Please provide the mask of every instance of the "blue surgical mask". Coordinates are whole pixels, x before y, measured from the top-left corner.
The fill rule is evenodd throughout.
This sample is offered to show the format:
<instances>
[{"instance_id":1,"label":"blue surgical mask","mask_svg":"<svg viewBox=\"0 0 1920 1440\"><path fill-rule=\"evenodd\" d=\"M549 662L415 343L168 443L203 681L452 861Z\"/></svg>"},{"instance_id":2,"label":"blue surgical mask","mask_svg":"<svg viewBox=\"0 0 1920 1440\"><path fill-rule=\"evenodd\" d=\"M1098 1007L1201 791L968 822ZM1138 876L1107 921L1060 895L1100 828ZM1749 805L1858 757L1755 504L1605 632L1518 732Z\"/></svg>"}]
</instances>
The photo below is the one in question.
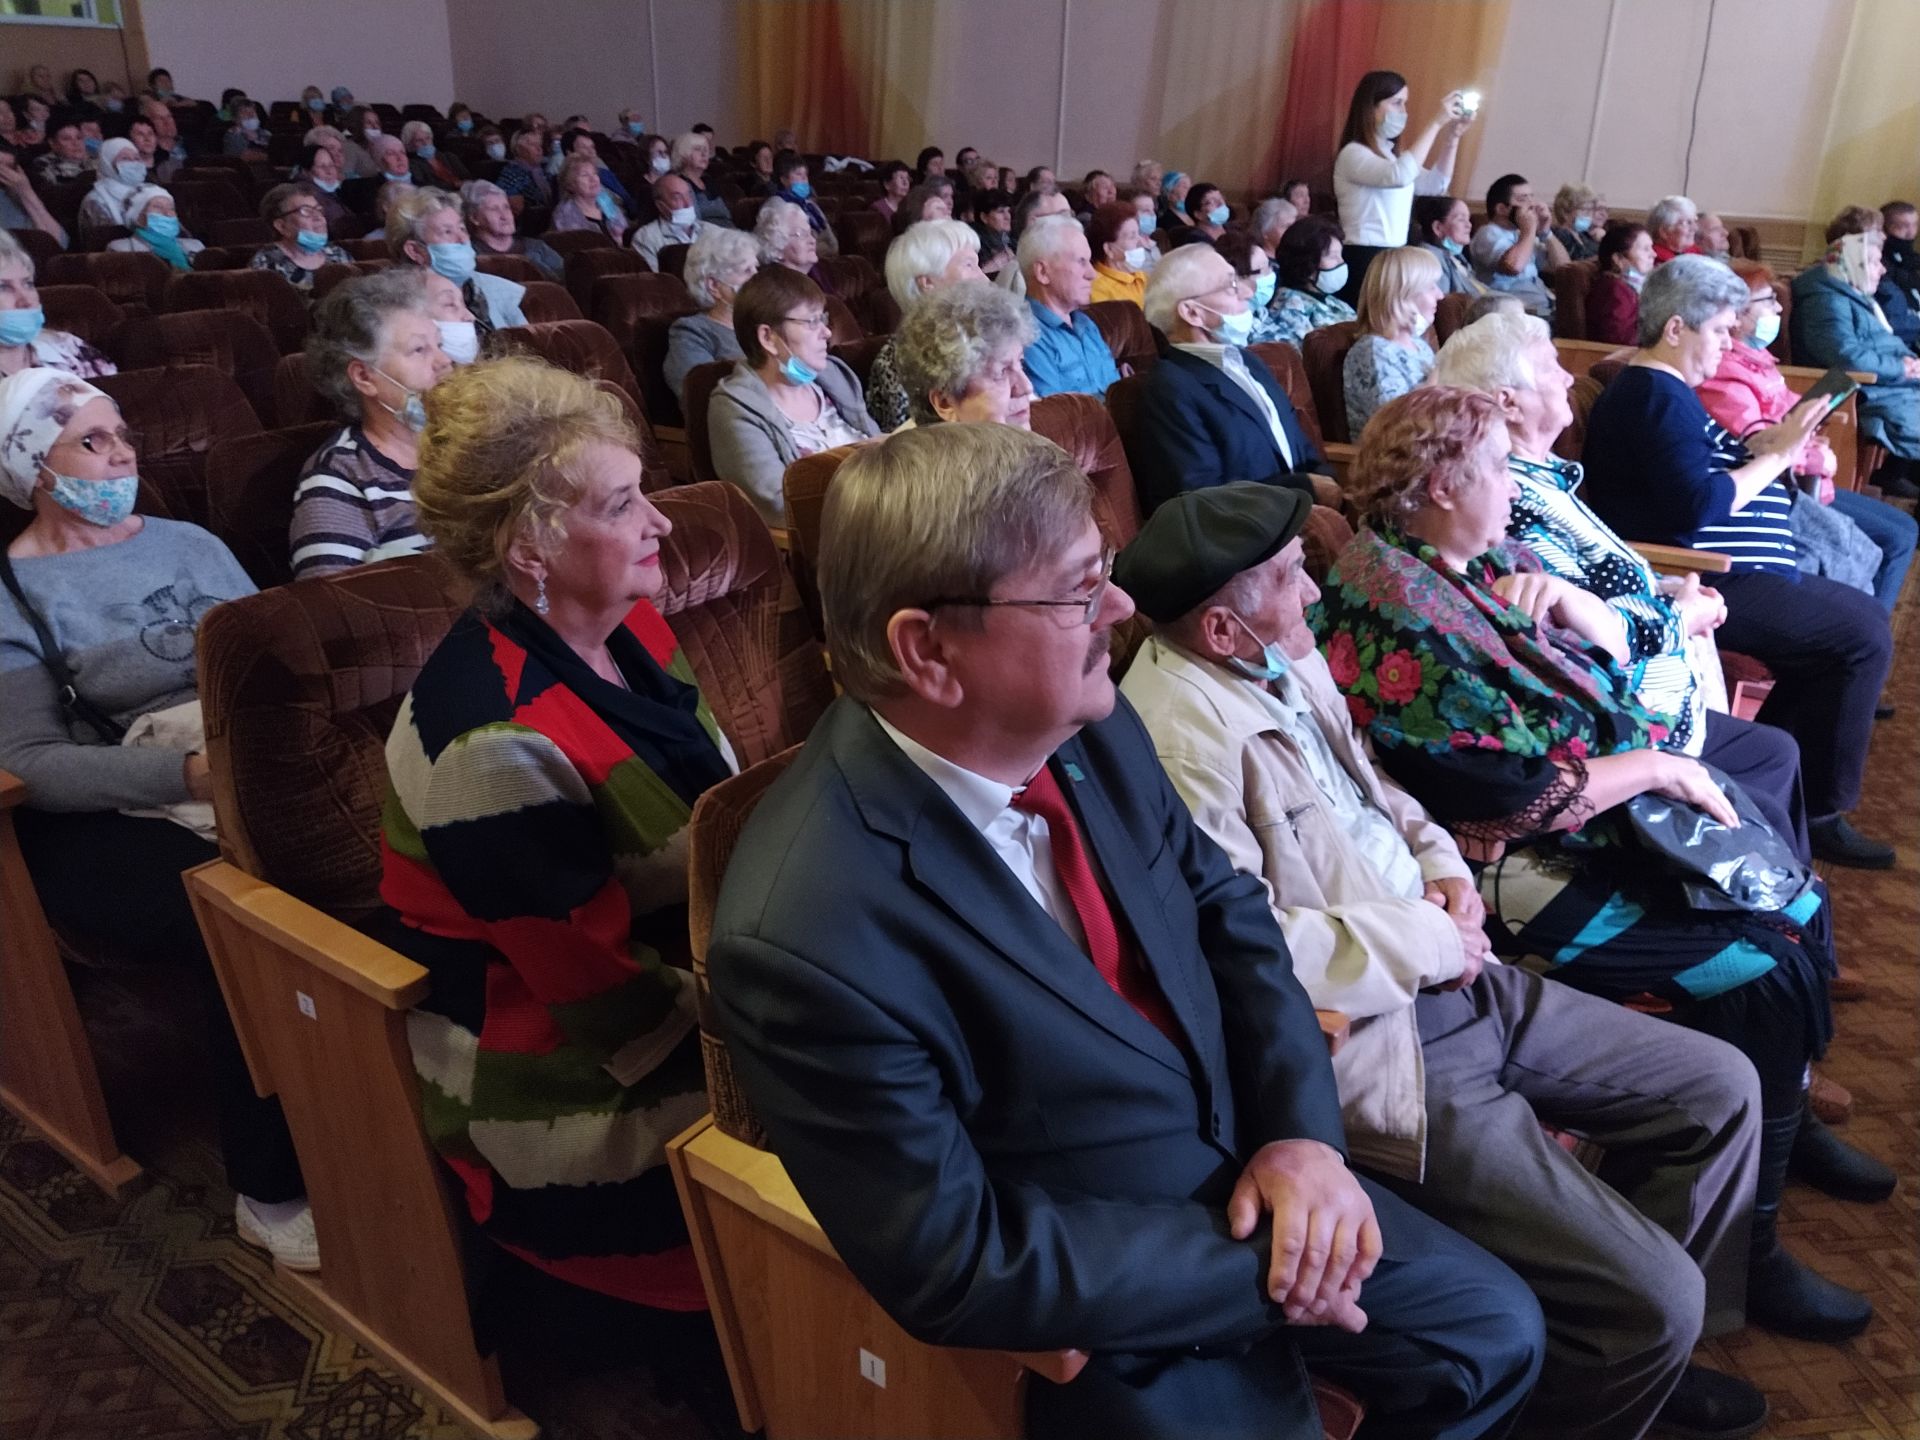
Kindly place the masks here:
<instances>
[{"instance_id":1,"label":"blue surgical mask","mask_svg":"<svg viewBox=\"0 0 1920 1440\"><path fill-rule=\"evenodd\" d=\"M1262 646L1262 662L1256 663L1237 657L1228 657L1226 664L1242 676L1259 683L1272 683L1284 677L1290 669L1290 660L1277 644L1261 641L1257 633L1235 612L1229 611L1249 636Z\"/></svg>"},{"instance_id":2,"label":"blue surgical mask","mask_svg":"<svg viewBox=\"0 0 1920 1440\"><path fill-rule=\"evenodd\" d=\"M242 129L250 133L258 131L260 127L260 122L257 116L249 115L242 118L239 123Z\"/></svg>"},{"instance_id":3,"label":"blue surgical mask","mask_svg":"<svg viewBox=\"0 0 1920 1440\"><path fill-rule=\"evenodd\" d=\"M388 405L383 401L376 402L398 419L416 434L423 432L428 422L421 395L405 386L377 366L369 366L376 373L403 391L406 398L399 408Z\"/></svg>"},{"instance_id":4,"label":"blue surgical mask","mask_svg":"<svg viewBox=\"0 0 1920 1440\"><path fill-rule=\"evenodd\" d=\"M175 216L160 214L154 214L149 216L144 226L138 228L152 235L165 239L177 238L181 231L180 220Z\"/></svg>"},{"instance_id":5,"label":"blue surgical mask","mask_svg":"<svg viewBox=\"0 0 1920 1440\"><path fill-rule=\"evenodd\" d=\"M123 184L136 188L145 184L149 168L142 162L135 160L122 160L114 164L115 177Z\"/></svg>"},{"instance_id":6,"label":"blue surgical mask","mask_svg":"<svg viewBox=\"0 0 1920 1440\"><path fill-rule=\"evenodd\" d=\"M1780 315L1773 313L1763 313L1757 318L1754 332L1748 342L1756 347L1764 349L1772 345L1779 335L1781 324Z\"/></svg>"},{"instance_id":7,"label":"blue surgical mask","mask_svg":"<svg viewBox=\"0 0 1920 1440\"><path fill-rule=\"evenodd\" d=\"M1276 273L1270 269L1261 273L1255 280L1255 287L1251 303L1255 309L1263 309L1269 305L1275 293L1277 282Z\"/></svg>"},{"instance_id":8,"label":"blue surgical mask","mask_svg":"<svg viewBox=\"0 0 1920 1440\"><path fill-rule=\"evenodd\" d=\"M809 197L813 191L809 181L797 181L790 185L789 189L793 195L803 200Z\"/></svg>"},{"instance_id":9,"label":"blue surgical mask","mask_svg":"<svg viewBox=\"0 0 1920 1440\"><path fill-rule=\"evenodd\" d=\"M790 354L781 361L779 369L784 378L794 385L810 385L818 379L818 371L794 355Z\"/></svg>"},{"instance_id":10,"label":"blue surgical mask","mask_svg":"<svg viewBox=\"0 0 1920 1440\"><path fill-rule=\"evenodd\" d=\"M1137 217L1140 233L1143 238L1150 238L1157 228L1157 214L1149 212Z\"/></svg>"},{"instance_id":11,"label":"blue surgical mask","mask_svg":"<svg viewBox=\"0 0 1920 1440\"><path fill-rule=\"evenodd\" d=\"M87 523L104 528L109 528L125 520L132 512L137 496L139 480L137 474L95 480L69 476L50 471L54 479L49 498Z\"/></svg>"},{"instance_id":12,"label":"blue surgical mask","mask_svg":"<svg viewBox=\"0 0 1920 1440\"><path fill-rule=\"evenodd\" d=\"M305 103L308 109L317 113L325 110L326 102L323 97L315 96L307 99Z\"/></svg>"},{"instance_id":13,"label":"blue surgical mask","mask_svg":"<svg viewBox=\"0 0 1920 1440\"><path fill-rule=\"evenodd\" d=\"M1342 264L1319 271L1317 287L1322 295L1333 296L1345 288L1349 278L1349 267L1343 260Z\"/></svg>"},{"instance_id":14,"label":"blue surgical mask","mask_svg":"<svg viewBox=\"0 0 1920 1440\"><path fill-rule=\"evenodd\" d=\"M639 120L628 120L627 125L628 133L637 138L643 136L646 128L644 122Z\"/></svg>"},{"instance_id":15,"label":"blue surgical mask","mask_svg":"<svg viewBox=\"0 0 1920 1440\"><path fill-rule=\"evenodd\" d=\"M474 128L474 121L469 117L463 117L455 122L455 127L460 134L469 134Z\"/></svg>"},{"instance_id":16,"label":"blue surgical mask","mask_svg":"<svg viewBox=\"0 0 1920 1440\"><path fill-rule=\"evenodd\" d=\"M1573 220L1573 229L1578 233L1584 234L1591 230L1593 221L1591 215L1581 214L1576 214Z\"/></svg>"},{"instance_id":17,"label":"blue surgical mask","mask_svg":"<svg viewBox=\"0 0 1920 1440\"><path fill-rule=\"evenodd\" d=\"M456 285L464 285L474 274L476 267L476 255L473 246L465 241L428 245L430 268Z\"/></svg>"},{"instance_id":18,"label":"blue surgical mask","mask_svg":"<svg viewBox=\"0 0 1920 1440\"><path fill-rule=\"evenodd\" d=\"M420 145L415 153L423 160L432 160L437 152L437 147L430 142Z\"/></svg>"},{"instance_id":19,"label":"blue surgical mask","mask_svg":"<svg viewBox=\"0 0 1920 1440\"><path fill-rule=\"evenodd\" d=\"M124 101L117 97L107 97L103 102L105 108L112 113L121 113L124 109Z\"/></svg>"},{"instance_id":20,"label":"blue surgical mask","mask_svg":"<svg viewBox=\"0 0 1920 1440\"><path fill-rule=\"evenodd\" d=\"M611 193L604 190L597 196L597 206L603 216L610 220L615 218L618 213L617 203Z\"/></svg>"},{"instance_id":21,"label":"blue surgical mask","mask_svg":"<svg viewBox=\"0 0 1920 1440\"><path fill-rule=\"evenodd\" d=\"M1212 207L1206 214L1207 221L1214 226L1224 226L1230 216L1230 208L1223 203Z\"/></svg>"},{"instance_id":22,"label":"blue surgical mask","mask_svg":"<svg viewBox=\"0 0 1920 1440\"><path fill-rule=\"evenodd\" d=\"M43 307L35 306L28 309L14 309L0 311L0 347L15 347L27 345L36 339L44 328L45 316Z\"/></svg>"},{"instance_id":23,"label":"blue surgical mask","mask_svg":"<svg viewBox=\"0 0 1920 1440\"><path fill-rule=\"evenodd\" d=\"M370 143L382 137L383 131L376 125L369 125L365 126L362 133L365 141Z\"/></svg>"},{"instance_id":24,"label":"blue surgical mask","mask_svg":"<svg viewBox=\"0 0 1920 1440\"><path fill-rule=\"evenodd\" d=\"M503 161L506 157L506 145L502 142L489 142L486 147L486 153L489 159L495 161Z\"/></svg>"},{"instance_id":25,"label":"blue surgical mask","mask_svg":"<svg viewBox=\"0 0 1920 1440\"><path fill-rule=\"evenodd\" d=\"M83 142L85 153L90 156L96 156L102 147L103 141L93 137L84 137Z\"/></svg>"},{"instance_id":26,"label":"blue surgical mask","mask_svg":"<svg viewBox=\"0 0 1920 1440\"><path fill-rule=\"evenodd\" d=\"M697 219L697 209L691 205L674 209L670 214L669 221L672 226L683 229L693 226Z\"/></svg>"},{"instance_id":27,"label":"blue surgical mask","mask_svg":"<svg viewBox=\"0 0 1920 1440\"><path fill-rule=\"evenodd\" d=\"M332 194L338 191L340 185L340 181L324 181L312 176L307 178L316 190L326 194Z\"/></svg>"},{"instance_id":28,"label":"blue surgical mask","mask_svg":"<svg viewBox=\"0 0 1920 1440\"><path fill-rule=\"evenodd\" d=\"M1407 121L1405 111L1389 111L1381 123L1379 129L1380 136L1389 141L1397 139L1404 131Z\"/></svg>"},{"instance_id":29,"label":"blue surgical mask","mask_svg":"<svg viewBox=\"0 0 1920 1440\"><path fill-rule=\"evenodd\" d=\"M1209 332L1211 340L1226 346L1243 347L1250 341L1255 319L1250 309L1236 314L1225 314L1215 310L1218 324Z\"/></svg>"},{"instance_id":30,"label":"blue surgical mask","mask_svg":"<svg viewBox=\"0 0 1920 1440\"><path fill-rule=\"evenodd\" d=\"M325 249L329 241L328 232L324 230L316 231L302 229L297 232L297 243L300 249L308 253L317 253Z\"/></svg>"},{"instance_id":31,"label":"blue surgical mask","mask_svg":"<svg viewBox=\"0 0 1920 1440\"><path fill-rule=\"evenodd\" d=\"M1637 269L1630 266L1624 271L1622 278L1637 294L1641 289L1646 281L1646 275Z\"/></svg>"},{"instance_id":32,"label":"blue surgical mask","mask_svg":"<svg viewBox=\"0 0 1920 1440\"><path fill-rule=\"evenodd\" d=\"M1441 240L1441 246L1450 254L1456 256L1463 255L1465 247L1460 242L1449 237Z\"/></svg>"},{"instance_id":33,"label":"blue surgical mask","mask_svg":"<svg viewBox=\"0 0 1920 1440\"><path fill-rule=\"evenodd\" d=\"M1124 250L1123 258L1128 268L1135 271L1147 269L1149 258L1149 249L1143 245Z\"/></svg>"}]
</instances>

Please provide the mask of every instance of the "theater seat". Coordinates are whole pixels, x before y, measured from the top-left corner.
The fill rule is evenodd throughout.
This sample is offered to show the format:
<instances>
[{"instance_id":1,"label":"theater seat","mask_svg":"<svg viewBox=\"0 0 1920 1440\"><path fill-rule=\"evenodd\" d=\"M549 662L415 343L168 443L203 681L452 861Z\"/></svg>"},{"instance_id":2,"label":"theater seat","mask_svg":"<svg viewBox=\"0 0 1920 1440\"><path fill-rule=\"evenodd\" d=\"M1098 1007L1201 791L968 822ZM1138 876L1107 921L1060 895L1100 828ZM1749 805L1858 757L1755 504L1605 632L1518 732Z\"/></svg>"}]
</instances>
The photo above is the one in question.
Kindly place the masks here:
<instances>
[{"instance_id":1,"label":"theater seat","mask_svg":"<svg viewBox=\"0 0 1920 1440\"><path fill-rule=\"evenodd\" d=\"M1309 332L1304 338L1301 350L1322 438L1332 443L1352 443L1356 438L1349 433L1344 402L1344 360L1360 334L1359 321L1335 323Z\"/></svg>"},{"instance_id":2,"label":"theater seat","mask_svg":"<svg viewBox=\"0 0 1920 1440\"><path fill-rule=\"evenodd\" d=\"M46 263L64 253L60 244L54 237L39 229L10 229L8 233L28 255L34 266L36 274L44 280Z\"/></svg>"},{"instance_id":3,"label":"theater seat","mask_svg":"<svg viewBox=\"0 0 1920 1440\"><path fill-rule=\"evenodd\" d=\"M1032 430L1059 445L1094 484L1096 519L1105 542L1117 549L1131 542L1143 523L1134 477L1113 419L1100 399L1091 395L1062 393L1034 401L1030 419Z\"/></svg>"},{"instance_id":4,"label":"theater seat","mask_svg":"<svg viewBox=\"0 0 1920 1440\"><path fill-rule=\"evenodd\" d=\"M278 413L273 384L280 358L272 339L256 320L238 311L206 310L145 317L128 322L121 330L113 356L123 370L190 365L208 366L234 378L262 424L272 423Z\"/></svg>"},{"instance_id":5,"label":"theater seat","mask_svg":"<svg viewBox=\"0 0 1920 1440\"><path fill-rule=\"evenodd\" d=\"M1024 1427L1024 1392L1032 1374L1059 1385L1073 1381L1089 1359L1084 1351L1018 1352L938 1347L915 1341L891 1319L846 1269L768 1144L735 1073L714 1013L706 960L717 896L735 844L759 800L799 752L797 746L724 781L701 797L689 827L689 917L700 1031L712 1113L668 1144L668 1156L700 1267L743 1429L779 1436L832 1436L839 1440L889 1440L898 1436L1019 1437ZM1365 1414L1355 1397L1316 1379L1312 1381L1327 1440L1351 1440ZM884 1386L865 1379L869 1355L884 1366Z\"/></svg>"},{"instance_id":6,"label":"theater seat","mask_svg":"<svg viewBox=\"0 0 1920 1440\"><path fill-rule=\"evenodd\" d=\"M225 246L207 245L193 255L191 267L194 271L237 270L250 268L253 257L260 247L253 245Z\"/></svg>"},{"instance_id":7,"label":"theater seat","mask_svg":"<svg viewBox=\"0 0 1920 1440\"><path fill-rule=\"evenodd\" d=\"M630 366L610 332L593 321L574 319L535 323L498 332L505 344L537 355L560 368L593 379L608 379L617 384L638 403L639 395Z\"/></svg>"},{"instance_id":8,"label":"theater seat","mask_svg":"<svg viewBox=\"0 0 1920 1440\"><path fill-rule=\"evenodd\" d=\"M331 405L313 387L307 376L304 354L297 352L280 358L275 368L273 389L275 424L281 428L335 418Z\"/></svg>"},{"instance_id":9,"label":"theater seat","mask_svg":"<svg viewBox=\"0 0 1920 1440\"><path fill-rule=\"evenodd\" d=\"M463 605L430 553L285 586L215 608L201 628L200 676L223 857L188 874L188 886L258 1088L280 1097L302 1163L326 1268L316 1275L284 1277L483 1436L530 1440L535 1430L502 1395L497 1368L477 1350L468 1315L459 1239L442 1166L423 1138L405 1014L427 991L425 970L345 924L377 905L379 808L385 787L384 741L403 695ZM771 539L744 496L725 486L673 490L657 501L674 525L661 550L667 585L659 603L742 764L753 764L804 736L831 694L816 644L791 622L792 597Z\"/></svg>"},{"instance_id":10,"label":"theater seat","mask_svg":"<svg viewBox=\"0 0 1920 1440\"><path fill-rule=\"evenodd\" d=\"M844 344L834 345L831 353L848 365L860 382L864 390L868 383L871 371L881 350L885 348L891 337L886 334L876 334Z\"/></svg>"},{"instance_id":11,"label":"theater seat","mask_svg":"<svg viewBox=\"0 0 1920 1440\"><path fill-rule=\"evenodd\" d=\"M47 329L72 333L94 347L111 354L115 333L127 318L127 312L102 290L89 284L41 285L37 290Z\"/></svg>"},{"instance_id":12,"label":"theater seat","mask_svg":"<svg viewBox=\"0 0 1920 1440\"><path fill-rule=\"evenodd\" d=\"M301 348L308 330L307 302L282 275L269 271L249 269L236 271L188 272L174 275L166 289L164 310L174 314L199 310L235 310L250 316L264 326L282 355Z\"/></svg>"},{"instance_id":13,"label":"theater seat","mask_svg":"<svg viewBox=\"0 0 1920 1440\"><path fill-rule=\"evenodd\" d=\"M274 243L276 236L270 221L255 216L215 221L209 228L205 238L210 245L230 246L249 245L258 248Z\"/></svg>"},{"instance_id":14,"label":"theater seat","mask_svg":"<svg viewBox=\"0 0 1920 1440\"><path fill-rule=\"evenodd\" d=\"M880 272L872 262L859 255L821 255L817 262L817 271L824 289L847 305L850 310L854 309L873 291L886 289Z\"/></svg>"},{"instance_id":15,"label":"theater seat","mask_svg":"<svg viewBox=\"0 0 1920 1440\"><path fill-rule=\"evenodd\" d=\"M565 265L565 285L583 314L595 319L596 284L602 277L651 274L652 270L644 258L630 248L615 249L598 248L579 251L567 257Z\"/></svg>"},{"instance_id":16,"label":"theater seat","mask_svg":"<svg viewBox=\"0 0 1920 1440\"><path fill-rule=\"evenodd\" d=\"M391 253L384 239L355 238L338 242L342 249L356 261L391 260Z\"/></svg>"},{"instance_id":17,"label":"theater seat","mask_svg":"<svg viewBox=\"0 0 1920 1440\"><path fill-rule=\"evenodd\" d=\"M93 382L115 400L135 440L143 489L151 488L165 516L205 526L208 520L205 485L205 455L217 442L236 436L255 434L262 428L244 393L230 377L213 367L199 365L122 371Z\"/></svg>"},{"instance_id":18,"label":"theater seat","mask_svg":"<svg viewBox=\"0 0 1920 1440\"><path fill-rule=\"evenodd\" d=\"M1136 374L1144 373L1158 358L1154 333L1139 305L1127 300L1111 300L1089 304L1084 310L1095 322L1119 366L1131 366Z\"/></svg>"},{"instance_id":19,"label":"theater seat","mask_svg":"<svg viewBox=\"0 0 1920 1440\"><path fill-rule=\"evenodd\" d=\"M1588 339L1586 297L1599 268L1596 260L1578 260L1546 273L1554 298L1553 334L1559 338Z\"/></svg>"},{"instance_id":20,"label":"theater seat","mask_svg":"<svg viewBox=\"0 0 1920 1440\"><path fill-rule=\"evenodd\" d=\"M1436 348L1445 344L1448 339L1462 327L1466 313L1472 302L1472 297L1462 293L1453 293L1442 296L1437 305L1433 321L1434 343Z\"/></svg>"},{"instance_id":21,"label":"theater seat","mask_svg":"<svg viewBox=\"0 0 1920 1440\"><path fill-rule=\"evenodd\" d=\"M208 528L228 547L261 590L292 581L289 535L295 485L309 457L339 431L338 423L327 420L223 440L214 445L204 458Z\"/></svg>"},{"instance_id":22,"label":"theater seat","mask_svg":"<svg viewBox=\"0 0 1920 1440\"><path fill-rule=\"evenodd\" d=\"M878 270L884 267L885 256L893 238L890 218L863 206L859 209L843 210L833 218L832 227L842 254L861 257Z\"/></svg>"},{"instance_id":23,"label":"theater seat","mask_svg":"<svg viewBox=\"0 0 1920 1440\"><path fill-rule=\"evenodd\" d=\"M825 314L830 323L829 346L847 345L866 338L867 332L846 302L836 295L825 296Z\"/></svg>"},{"instance_id":24,"label":"theater seat","mask_svg":"<svg viewBox=\"0 0 1920 1440\"><path fill-rule=\"evenodd\" d=\"M547 277L531 261L522 256L481 253L475 261L477 271L522 284L544 281Z\"/></svg>"},{"instance_id":25,"label":"theater seat","mask_svg":"<svg viewBox=\"0 0 1920 1440\"><path fill-rule=\"evenodd\" d=\"M581 323L583 316L564 286L550 281L535 281L524 285L524 292L520 299L520 307L529 324L554 323L566 321Z\"/></svg>"},{"instance_id":26,"label":"theater seat","mask_svg":"<svg viewBox=\"0 0 1920 1440\"><path fill-rule=\"evenodd\" d=\"M659 273L683 280L686 261L691 248L689 244L676 244L663 245L657 253Z\"/></svg>"},{"instance_id":27,"label":"theater seat","mask_svg":"<svg viewBox=\"0 0 1920 1440\"><path fill-rule=\"evenodd\" d=\"M341 283L388 267L393 262L386 260L370 260L344 264L331 263L321 266L314 274L312 293L315 303L322 299Z\"/></svg>"},{"instance_id":28,"label":"theater seat","mask_svg":"<svg viewBox=\"0 0 1920 1440\"><path fill-rule=\"evenodd\" d=\"M719 478L714 470L707 423L708 410L713 390L738 361L715 361L696 366L686 375L681 400L681 407L685 422L690 465L694 481L711 481Z\"/></svg>"},{"instance_id":29,"label":"theater seat","mask_svg":"<svg viewBox=\"0 0 1920 1440\"><path fill-rule=\"evenodd\" d=\"M592 290L592 318L606 328L629 359L646 413L657 425L683 425L680 399L668 386L663 373L672 322L699 310L683 284L672 277L648 273L615 273L598 274ZM578 259L624 256L639 260L631 251L584 252Z\"/></svg>"},{"instance_id":30,"label":"theater seat","mask_svg":"<svg viewBox=\"0 0 1920 1440\"><path fill-rule=\"evenodd\" d=\"M575 231L548 231L540 237L565 260L580 250L594 248L621 248L598 227L590 229Z\"/></svg>"},{"instance_id":31,"label":"theater seat","mask_svg":"<svg viewBox=\"0 0 1920 1440\"><path fill-rule=\"evenodd\" d=\"M753 231L759 211L765 202L765 197L754 196L731 202L730 211L734 227L750 233Z\"/></svg>"},{"instance_id":32,"label":"theater seat","mask_svg":"<svg viewBox=\"0 0 1920 1440\"><path fill-rule=\"evenodd\" d=\"M165 262L152 254L108 252L73 252L56 255L38 269L38 279L45 285L91 285L130 313L157 313L164 308L163 299L172 271Z\"/></svg>"}]
</instances>

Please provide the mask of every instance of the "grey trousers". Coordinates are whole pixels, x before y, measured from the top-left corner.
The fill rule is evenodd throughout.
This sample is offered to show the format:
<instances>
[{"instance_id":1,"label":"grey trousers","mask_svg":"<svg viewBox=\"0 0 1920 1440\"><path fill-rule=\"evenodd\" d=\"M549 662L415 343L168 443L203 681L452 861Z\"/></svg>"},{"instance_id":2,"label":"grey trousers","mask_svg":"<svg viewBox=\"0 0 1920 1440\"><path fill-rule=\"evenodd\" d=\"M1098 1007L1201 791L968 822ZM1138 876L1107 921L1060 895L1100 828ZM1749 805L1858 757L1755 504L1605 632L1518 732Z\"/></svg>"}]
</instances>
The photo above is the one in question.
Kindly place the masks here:
<instances>
[{"instance_id":1,"label":"grey trousers","mask_svg":"<svg viewBox=\"0 0 1920 1440\"><path fill-rule=\"evenodd\" d=\"M1490 965L1471 988L1419 996L1415 1011L1424 1053L1428 1133L1425 1183L1384 1180L1405 1199L1481 1245L1516 1271L1540 1300L1547 1327L1546 1364L1514 1434L1544 1440L1629 1440L1644 1433L1676 1383L1699 1336L1741 1324L1759 1133L1759 1088L1750 1061L1724 1042L1627 1010L1514 967ZM1541 1130L1542 1123L1585 1136L1606 1150L1598 1176Z\"/></svg>"}]
</instances>

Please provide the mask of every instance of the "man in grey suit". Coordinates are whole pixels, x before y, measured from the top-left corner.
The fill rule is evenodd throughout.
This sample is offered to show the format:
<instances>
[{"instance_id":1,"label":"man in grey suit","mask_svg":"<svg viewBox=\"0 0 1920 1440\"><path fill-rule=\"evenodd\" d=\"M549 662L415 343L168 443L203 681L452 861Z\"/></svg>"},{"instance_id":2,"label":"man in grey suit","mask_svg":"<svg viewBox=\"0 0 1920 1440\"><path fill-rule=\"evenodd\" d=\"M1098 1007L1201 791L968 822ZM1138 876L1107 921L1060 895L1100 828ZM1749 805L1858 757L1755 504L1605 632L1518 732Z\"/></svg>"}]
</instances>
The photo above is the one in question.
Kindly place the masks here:
<instances>
[{"instance_id":1,"label":"man in grey suit","mask_svg":"<svg viewBox=\"0 0 1920 1440\"><path fill-rule=\"evenodd\" d=\"M1029 1351L1079 1347L1094 1359L1070 1385L1030 1387L1028 1434L1319 1439L1307 1367L1361 1395L1371 1436L1460 1440L1503 1432L1535 1380L1543 1343L1538 1304L1501 1263L1349 1170L1327 1049L1258 880L1237 872L1191 820L1107 674L1112 630L1132 613L1093 521L1091 485L1049 441L1003 427L969 423L902 432L847 459L828 497L819 570L828 641L845 693L754 813L727 872L708 954L715 1001L741 1078L793 1182L854 1274L910 1333L932 1343Z\"/></svg>"}]
</instances>

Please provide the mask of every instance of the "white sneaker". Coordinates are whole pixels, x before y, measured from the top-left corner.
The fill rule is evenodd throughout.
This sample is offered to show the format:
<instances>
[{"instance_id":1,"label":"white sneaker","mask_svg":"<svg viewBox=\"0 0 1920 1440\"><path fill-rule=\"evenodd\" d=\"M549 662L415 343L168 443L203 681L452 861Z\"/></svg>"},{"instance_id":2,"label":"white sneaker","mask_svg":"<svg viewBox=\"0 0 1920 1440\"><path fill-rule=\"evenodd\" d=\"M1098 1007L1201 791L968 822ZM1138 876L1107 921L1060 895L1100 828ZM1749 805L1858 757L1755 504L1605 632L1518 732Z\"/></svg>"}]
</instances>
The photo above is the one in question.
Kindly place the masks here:
<instances>
[{"instance_id":1,"label":"white sneaker","mask_svg":"<svg viewBox=\"0 0 1920 1440\"><path fill-rule=\"evenodd\" d=\"M269 1220L260 1214L251 1200L242 1195L236 1199L235 1220L238 1237L248 1244L269 1251L276 1262L290 1270L309 1272L321 1269L317 1237L310 1206L299 1201L297 1210L283 1219Z\"/></svg>"}]
</instances>

